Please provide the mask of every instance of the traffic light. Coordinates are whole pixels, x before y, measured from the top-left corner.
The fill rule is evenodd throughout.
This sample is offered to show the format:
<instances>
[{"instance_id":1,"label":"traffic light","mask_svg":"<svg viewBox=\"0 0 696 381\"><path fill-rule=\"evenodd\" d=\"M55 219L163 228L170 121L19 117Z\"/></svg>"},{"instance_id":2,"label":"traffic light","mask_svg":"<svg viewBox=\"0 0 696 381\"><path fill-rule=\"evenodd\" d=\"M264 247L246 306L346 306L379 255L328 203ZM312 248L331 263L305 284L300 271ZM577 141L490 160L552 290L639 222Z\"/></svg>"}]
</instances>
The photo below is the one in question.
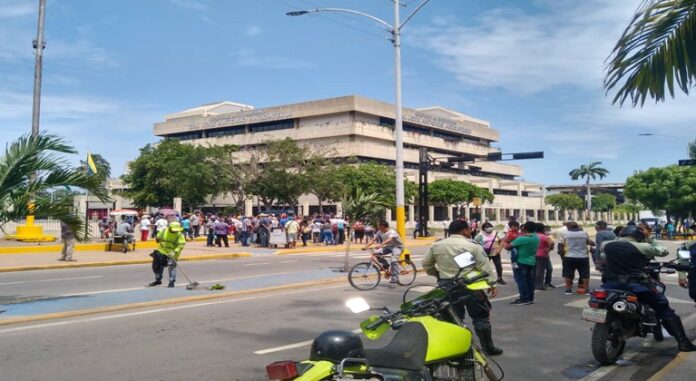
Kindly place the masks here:
<instances>
[{"instance_id":1,"label":"traffic light","mask_svg":"<svg viewBox=\"0 0 696 381\"><path fill-rule=\"evenodd\" d=\"M537 152L512 153L513 160L534 159L543 159L544 157L544 152L542 151Z\"/></svg>"},{"instance_id":2,"label":"traffic light","mask_svg":"<svg viewBox=\"0 0 696 381\"><path fill-rule=\"evenodd\" d=\"M679 160L678 162L679 166L696 166L696 159L686 159L682 160Z\"/></svg>"},{"instance_id":3,"label":"traffic light","mask_svg":"<svg viewBox=\"0 0 696 381\"><path fill-rule=\"evenodd\" d=\"M502 160L502 152L491 152L487 154L487 160L490 161L498 161Z\"/></svg>"}]
</instances>

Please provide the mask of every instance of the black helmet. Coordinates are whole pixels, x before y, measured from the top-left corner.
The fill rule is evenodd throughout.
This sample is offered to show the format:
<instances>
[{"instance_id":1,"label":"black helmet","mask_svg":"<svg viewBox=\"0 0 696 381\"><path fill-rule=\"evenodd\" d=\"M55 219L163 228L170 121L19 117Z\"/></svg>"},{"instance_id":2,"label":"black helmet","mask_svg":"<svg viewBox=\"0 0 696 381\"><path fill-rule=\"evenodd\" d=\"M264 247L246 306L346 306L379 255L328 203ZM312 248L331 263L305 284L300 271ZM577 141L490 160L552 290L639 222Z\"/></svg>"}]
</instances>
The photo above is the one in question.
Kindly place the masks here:
<instances>
[{"instance_id":1,"label":"black helmet","mask_svg":"<svg viewBox=\"0 0 696 381\"><path fill-rule=\"evenodd\" d=\"M645 236L642 230L637 226L633 225L630 225L625 227L620 231L619 236L622 237L632 237L637 241L644 241L645 237Z\"/></svg>"},{"instance_id":2,"label":"black helmet","mask_svg":"<svg viewBox=\"0 0 696 381\"><path fill-rule=\"evenodd\" d=\"M321 360L335 362L339 362L347 357L358 358L364 357L364 350L362 342L358 335L349 331L335 330L331 330L322 333L313 340L310 355L310 361L319 361Z\"/></svg>"}]
</instances>

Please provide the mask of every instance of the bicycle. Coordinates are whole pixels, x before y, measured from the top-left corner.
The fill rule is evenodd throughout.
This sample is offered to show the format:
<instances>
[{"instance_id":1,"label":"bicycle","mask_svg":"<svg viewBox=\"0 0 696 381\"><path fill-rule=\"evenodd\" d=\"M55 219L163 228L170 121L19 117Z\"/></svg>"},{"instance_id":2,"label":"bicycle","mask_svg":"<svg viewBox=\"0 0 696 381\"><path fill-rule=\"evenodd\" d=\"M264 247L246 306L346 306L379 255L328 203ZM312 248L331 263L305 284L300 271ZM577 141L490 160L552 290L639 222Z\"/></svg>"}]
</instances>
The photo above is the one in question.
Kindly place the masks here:
<instances>
[{"instance_id":1,"label":"bicycle","mask_svg":"<svg viewBox=\"0 0 696 381\"><path fill-rule=\"evenodd\" d=\"M351 286L360 291L364 291L373 289L379 285L383 276L387 279L391 278L391 266L384 268L383 264L378 260L381 254L370 248L370 262L361 262L353 266L348 273L348 279ZM410 260L410 254L406 253L401 255L399 259L394 262L399 270L399 274L397 283L402 286L411 285L415 280L417 273L416 265Z\"/></svg>"}]
</instances>

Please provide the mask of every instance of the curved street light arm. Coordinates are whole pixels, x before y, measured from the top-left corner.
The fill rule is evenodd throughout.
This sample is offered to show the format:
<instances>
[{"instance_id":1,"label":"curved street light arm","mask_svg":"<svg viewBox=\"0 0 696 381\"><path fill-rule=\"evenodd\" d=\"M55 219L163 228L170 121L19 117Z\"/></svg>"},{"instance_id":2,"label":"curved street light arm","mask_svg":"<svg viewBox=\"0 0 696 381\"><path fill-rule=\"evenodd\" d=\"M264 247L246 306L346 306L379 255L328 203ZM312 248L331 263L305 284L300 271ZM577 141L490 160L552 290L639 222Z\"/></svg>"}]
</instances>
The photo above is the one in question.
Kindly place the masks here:
<instances>
[{"instance_id":1,"label":"curved street light arm","mask_svg":"<svg viewBox=\"0 0 696 381\"><path fill-rule=\"evenodd\" d=\"M379 23L388 28L389 32L393 32L394 28L391 24L381 19L366 13L349 9L339 8L316 8L312 9L308 9L307 12L341 12L354 14L362 16L369 18L374 21Z\"/></svg>"},{"instance_id":2,"label":"curved street light arm","mask_svg":"<svg viewBox=\"0 0 696 381\"><path fill-rule=\"evenodd\" d=\"M413 12L399 25L399 30L401 30L409 20L427 4L430 0L425 0L420 4L419 4Z\"/></svg>"}]
</instances>

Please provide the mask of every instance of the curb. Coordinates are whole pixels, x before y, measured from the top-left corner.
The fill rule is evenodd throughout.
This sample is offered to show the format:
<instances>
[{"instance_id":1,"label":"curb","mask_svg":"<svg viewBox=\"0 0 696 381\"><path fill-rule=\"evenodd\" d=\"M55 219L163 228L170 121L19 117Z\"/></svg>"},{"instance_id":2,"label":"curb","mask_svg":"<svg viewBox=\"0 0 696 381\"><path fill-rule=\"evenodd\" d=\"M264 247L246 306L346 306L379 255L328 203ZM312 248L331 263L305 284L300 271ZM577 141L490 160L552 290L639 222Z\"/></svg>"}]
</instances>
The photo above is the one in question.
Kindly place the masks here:
<instances>
[{"instance_id":1,"label":"curb","mask_svg":"<svg viewBox=\"0 0 696 381\"><path fill-rule=\"evenodd\" d=\"M647 381L660 381L664 379L669 376L672 371L684 362L687 358L689 353L687 352L678 352L677 356L656 373L651 376Z\"/></svg>"},{"instance_id":2,"label":"curb","mask_svg":"<svg viewBox=\"0 0 696 381\"><path fill-rule=\"evenodd\" d=\"M12 318L4 320L0 320L0 326L40 321L81 316L143 308L166 305L178 304L190 302L220 299L237 296L248 295L291 289L303 288L326 284L331 284L346 280L345 276L336 277L290 284L255 289L235 291L231 291L219 293L175 298L161 300L96 308L47 314L27 317Z\"/></svg>"},{"instance_id":3,"label":"curb","mask_svg":"<svg viewBox=\"0 0 696 381\"><path fill-rule=\"evenodd\" d=\"M288 255L303 254L323 252L345 252L347 248L346 246L324 246L320 247L303 249L280 249L275 251L272 255ZM427 246L435 240L423 239L422 242L413 242L405 247L418 247ZM352 246L350 252L356 251L360 251L361 246L356 244L353 248Z\"/></svg>"},{"instance_id":4,"label":"curb","mask_svg":"<svg viewBox=\"0 0 696 381\"><path fill-rule=\"evenodd\" d=\"M41 254L49 252L61 252L62 248L62 245L49 245L45 246L16 246L0 247L0 255L27 254ZM89 251L104 250L107 243L102 243L76 244L74 250L77 251ZM139 240L136 244L136 248L156 248L158 244L154 241L141 242Z\"/></svg>"},{"instance_id":5,"label":"curb","mask_svg":"<svg viewBox=\"0 0 696 381\"><path fill-rule=\"evenodd\" d=\"M70 264L41 265L33 266L9 267L0 267L0 273L7 272L32 271L35 270L49 270L75 268L94 267L100 267L126 265L141 264L148 264L153 261L150 259L140 259L136 260L115 261L103 262L89 262ZM236 253L216 255L203 255L183 257L179 260L182 261L212 260L217 259L230 259L247 257L251 257L252 253L239 252L241 253Z\"/></svg>"}]
</instances>

